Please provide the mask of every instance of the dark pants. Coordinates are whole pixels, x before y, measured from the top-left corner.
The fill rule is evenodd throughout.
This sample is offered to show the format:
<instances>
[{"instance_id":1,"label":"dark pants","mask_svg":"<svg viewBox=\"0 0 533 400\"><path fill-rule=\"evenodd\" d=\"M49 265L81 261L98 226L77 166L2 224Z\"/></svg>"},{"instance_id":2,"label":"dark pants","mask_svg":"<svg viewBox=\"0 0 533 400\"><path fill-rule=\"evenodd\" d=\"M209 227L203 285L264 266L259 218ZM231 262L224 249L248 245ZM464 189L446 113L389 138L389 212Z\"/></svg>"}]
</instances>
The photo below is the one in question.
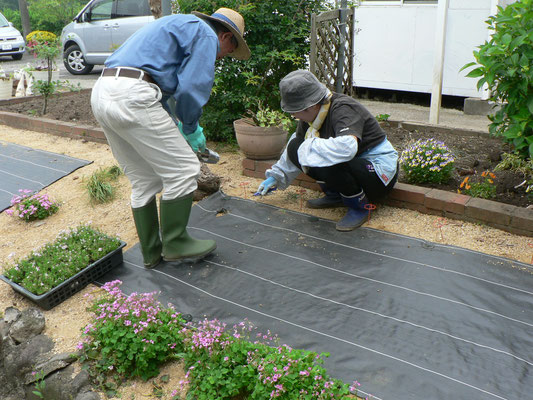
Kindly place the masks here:
<instances>
[{"instance_id":1,"label":"dark pants","mask_svg":"<svg viewBox=\"0 0 533 400\"><path fill-rule=\"evenodd\" d=\"M371 201L378 201L384 197L393 187L398 177L398 170L391 181L386 187L377 174L371 162L363 158L355 157L352 160L342 163L326 167L312 167L308 168L307 175L318 181L324 182L327 187L346 196L352 196L358 194L362 189ZM300 138L295 138L288 143L287 152L290 161L300 169L303 170L299 162L297 154L298 149L304 140Z\"/></svg>"}]
</instances>

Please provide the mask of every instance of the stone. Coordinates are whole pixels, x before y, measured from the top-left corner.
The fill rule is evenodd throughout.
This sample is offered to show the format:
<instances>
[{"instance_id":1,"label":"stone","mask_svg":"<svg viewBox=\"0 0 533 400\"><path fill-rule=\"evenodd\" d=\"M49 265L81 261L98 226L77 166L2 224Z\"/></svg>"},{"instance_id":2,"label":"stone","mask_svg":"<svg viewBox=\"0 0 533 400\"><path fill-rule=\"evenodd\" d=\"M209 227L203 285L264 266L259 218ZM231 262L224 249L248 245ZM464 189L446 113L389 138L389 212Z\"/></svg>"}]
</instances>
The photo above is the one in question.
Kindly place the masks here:
<instances>
[{"instance_id":1,"label":"stone","mask_svg":"<svg viewBox=\"0 0 533 400\"><path fill-rule=\"evenodd\" d=\"M21 317L21 311L14 307L7 307L5 310L4 315L4 319L3 319L6 323L10 325Z\"/></svg>"},{"instance_id":2,"label":"stone","mask_svg":"<svg viewBox=\"0 0 533 400\"><path fill-rule=\"evenodd\" d=\"M26 342L33 337L39 335L45 329L45 319L43 314L38 308L28 308L22 312L19 318L11 325L9 333L12 338L18 343Z\"/></svg>"},{"instance_id":3,"label":"stone","mask_svg":"<svg viewBox=\"0 0 533 400\"><path fill-rule=\"evenodd\" d=\"M39 372L43 376L47 376L52 373L56 371L65 368L77 359L69 353L62 353L53 356L46 360L35 365L34 370ZM34 375L33 373L27 373L24 379L24 383L27 385L33 383L38 380L38 375Z\"/></svg>"},{"instance_id":4,"label":"stone","mask_svg":"<svg viewBox=\"0 0 533 400\"><path fill-rule=\"evenodd\" d=\"M45 384L42 393L45 399L64 400L70 400L76 397L79 389L72 386L71 384L72 380L72 376L74 373L74 367L71 365L63 369L49 375L44 379ZM36 397L32 397L32 391L35 390L35 384L25 386L26 396L26 400L32 400Z\"/></svg>"},{"instance_id":5,"label":"stone","mask_svg":"<svg viewBox=\"0 0 533 400\"><path fill-rule=\"evenodd\" d=\"M78 396L74 399L77 400L101 400L100 395L94 392L90 391L91 392L86 392L78 394Z\"/></svg>"},{"instance_id":6,"label":"stone","mask_svg":"<svg viewBox=\"0 0 533 400\"><path fill-rule=\"evenodd\" d=\"M12 378L16 377L19 378L23 377L26 373L33 371L33 367L40 356L51 351L54 345L53 340L44 335L37 335L27 342L14 346L4 353L4 365L7 376Z\"/></svg>"},{"instance_id":7,"label":"stone","mask_svg":"<svg viewBox=\"0 0 533 400\"><path fill-rule=\"evenodd\" d=\"M197 201L218 191L220 187L220 177L212 173L206 164L202 162L200 175L198 179L198 188L194 194L194 200Z\"/></svg>"}]
</instances>

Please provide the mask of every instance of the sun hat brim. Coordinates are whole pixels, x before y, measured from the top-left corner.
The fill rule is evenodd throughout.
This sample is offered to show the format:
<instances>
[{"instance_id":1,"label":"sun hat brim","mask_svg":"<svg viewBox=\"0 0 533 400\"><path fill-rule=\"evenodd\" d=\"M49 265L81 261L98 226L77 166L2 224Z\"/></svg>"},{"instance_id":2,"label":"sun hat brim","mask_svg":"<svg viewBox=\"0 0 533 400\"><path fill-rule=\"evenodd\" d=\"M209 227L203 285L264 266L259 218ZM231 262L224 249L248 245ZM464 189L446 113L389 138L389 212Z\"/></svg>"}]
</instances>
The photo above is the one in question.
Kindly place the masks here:
<instances>
[{"instance_id":1,"label":"sun hat brim","mask_svg":"<svg viewBox=\"0 0 533 400\"><path fill-rule=\"evenodd\" d=\"M238 46L234 52L227 54L230 56L237 59L242 60L246 60L250 58L251 52L244 38L242 33L227 21L221 18L211 16L197 11L193 11L192 14L202 19L214 21L220 23L231 31L238 42Z\"/></svg>"},{"instance_id":2,"label":"sun hat brim","mask_svg":"<svg viewBox=\"0 0 533 400\"><path fill-rule=\"evenodd\" d=\"M319 81L310 71L304 70L297 70L288 74L280 81L279 85L281 97L281 107L284 112L291 113L295 113L303 111L310 107L315 105L321 102L329 92L326 86Z\"/></svg>"}]
</instances>

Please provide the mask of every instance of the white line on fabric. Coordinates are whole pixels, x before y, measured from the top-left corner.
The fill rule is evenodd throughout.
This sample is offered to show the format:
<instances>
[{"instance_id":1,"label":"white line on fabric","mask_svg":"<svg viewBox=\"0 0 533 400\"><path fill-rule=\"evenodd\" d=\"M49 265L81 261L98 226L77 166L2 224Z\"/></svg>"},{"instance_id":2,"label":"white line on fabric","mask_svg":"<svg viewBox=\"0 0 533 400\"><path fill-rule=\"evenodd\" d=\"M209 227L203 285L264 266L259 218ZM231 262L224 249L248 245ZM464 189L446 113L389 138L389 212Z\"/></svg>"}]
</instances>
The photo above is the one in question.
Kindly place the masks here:
<instances>
[{"instance_id":1,"label":"white line on fabric","mask_svg":"<svg viewBox=\"0 0 533 400\"><path fill-rule=\"evenodd\" d=\"M312 297L317 299L364 312L387 319L402 323L431 332L443 335L475 346L494 351L498 353L504 354L523 362L533 366L533 362L527 360L506 351L495 348L485 345L457 336L435 329L408 321L363 308L344 303L324 297L320 296L298 289L291 287L246 271L237 268L207 260L204 260L204 262L239 272L270 283L274 285Z\"/></svg>"},{"instance_id":2,"label":"white line on fabric","mask_svg":"<svg viewBox=\"0 0 533 400\"><path fill-rule=\"evenodd\" d=\"M30 164L43 168L51 169L52 170L63 173L67 173L70 171L65 171L61 170L51 167L40 164L35 163L30 161L28 161L13 157L2 154L0 154L1 157L4 157Z\"/></svg>"},{"instance_id":3,"label":"white line on fabric","mask_svg":"<svg viewBox=\"0 0 533 400\"><path fill-rule=\"evenodd\" d=\"M354 346L385 357L411 366L416 368L452 381L502 400L509 400L505 398L483 389L444 374L421 366L402 359L356 343L298 324L266 313L213 294L182 280L164 272L156 269L153 269L149 271L161 274L199 291L213 298L232 304L236 306L256 313L264 316L296 327L323 336ZM128 261L124 260L125 263L132 265L138 269L147 270L143 266L139 266ZM375 399L382 400L380 399L374 396Z\"/></svg>"},{"instance_id":4,"label":"white line on fabric","mask_svg":"<svg viewBox=\"0 0 533 400\"><path fill-rule=\"evenodd\" d=\"M494 285L525 293L533 296L533 292L507 285L485 279L457 271L447 269L416 261L409 260L398 257L356 247L347 245L297 231L290 229L267 224L242 216L229 212L227 214L255 223L275 229L287 231L328 243L358 251L383 257L395 260L414 264L448 273L456 274L462 276ZM197 204L197 206L207 212L216 212L204 208Z\"/></svg>"},{"instance_id":5,"label":"white line on fabric","mask_svg":"<svg viewBox=\"0 0 533 400\"><path fill-rule=\"evenodd\" d=\"M242 245L277 254L283 256L298 260L302 262L307 263L348 276L396 288L402 290L448 302L491 314L515 322L523 324L528 326L533 327L533 324L510 317L504 315L496 312L444 297L435 295L425 292L418 291L413 289L398 285L359 275L337 269L321 264L284 253L258 246L252 245L230 238L218 234L204 229L188 226L188 229L194 229L199 230L224 239L238 243Z\"/></svg>"},{"instance_id":6,"label":"white line on fabric","mask_svg":"<svg viewBox=\"0 0 533 400\"><path fill-rule=\"evenodd\" d=\"M358 228L366 230L396 237L399 237L423 243L427 243L426 240L405 235L393 232L383 231L378 229L367 227ZM484 256L502 261L510 262L533 271L533 267L531 265L518 261L490 254L483 253ZM474 254L479 254L481 252L456 246L436 243L432 242L431 244L437 247L460 250ZM225 198L228 198L249 203L258 203L252 200L224 195ZM263 206L275 209L279 209L280 208L266 203L259 203ZM284 210L285 212L297 215L304 215L300 212L289 210ZM335 222L322 218L318 219L322 221L332 224ZM203 209L208 212L216 212L214 211Z\"/></svg>"},{"instance_id":7,"label":"white line on fabric","mask_svg":"<svg viewBox=\"0 0 533 400\"><path fill-rule=\"evenodd\" d=\"M45 185L40 182L27 178L13 174L3 170L0 170L0 172L2 172L8 175L16 177L20 179L21 179L33 182L38 184L42 186L43 187L45 187Z\"/></svg>"},{"instance_id":8,"label":"white line on fabric","mask_svg":"<svg viewBox=\"0 0 533 400\"><path fill-rule=\"evenodd\" d=\"M14 196L15 194L6 190L2 189L0 189L0 191L7 193Z\"/></svg>"}]
</instances>

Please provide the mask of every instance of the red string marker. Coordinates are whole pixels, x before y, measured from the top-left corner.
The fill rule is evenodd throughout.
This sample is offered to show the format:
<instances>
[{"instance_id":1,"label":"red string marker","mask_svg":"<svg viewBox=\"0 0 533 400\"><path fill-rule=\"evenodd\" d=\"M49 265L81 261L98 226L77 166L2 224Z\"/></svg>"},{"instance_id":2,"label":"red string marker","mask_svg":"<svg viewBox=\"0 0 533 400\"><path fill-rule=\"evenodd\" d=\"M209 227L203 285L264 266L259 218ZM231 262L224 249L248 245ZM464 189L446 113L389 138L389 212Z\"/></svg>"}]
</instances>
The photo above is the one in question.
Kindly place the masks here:
<instances>
[{"instance_id":1,"label":"red string marker","mask_svg":"<svg viewBox=\"0 0 533 400\"><path fill-rule=\"evenodd\" d=\"M368 209L368 221L370 221L371 215L371 211L375 210L378 207L374 204L370 203L366 204L365 203L364 207L367 211Z\"/></svg>"},{"instance_id":2,"label":"red string marker","mask_svg":"<svg viewBox=\"0 0 533 400\"><path fill-rule=\"evenodd\" d=\"M247 186L248 188L249 182L247 181L243 182L242 181L239 185L243 188L244 196L245 200L247 197L246 193L247 189Z\"/></svg>"},{"instance_id":3,"label":"red string marker","mask_svg":"<svg viewBox=\"0 0 533 400\"><path fill-rule=\"evenodd\" d=\"M306 193L307 193L305 189L301 189L299 190L300 196L300 211L302 211L303 207L303 198Z\"/></svg>"},{"instance_id":4,"label":"red string marker","mask_svg":"<svg viewBox=\"0 0 533 400\"><path fill-rule=\"evenodd\" d=\"M447 222L446 221L443 217L438 217L434 224L436 228L438 228L440 232L442 241L444 241L442 229L443 224L444 225L446 225Z\"/></svg>"}]
</instances>

